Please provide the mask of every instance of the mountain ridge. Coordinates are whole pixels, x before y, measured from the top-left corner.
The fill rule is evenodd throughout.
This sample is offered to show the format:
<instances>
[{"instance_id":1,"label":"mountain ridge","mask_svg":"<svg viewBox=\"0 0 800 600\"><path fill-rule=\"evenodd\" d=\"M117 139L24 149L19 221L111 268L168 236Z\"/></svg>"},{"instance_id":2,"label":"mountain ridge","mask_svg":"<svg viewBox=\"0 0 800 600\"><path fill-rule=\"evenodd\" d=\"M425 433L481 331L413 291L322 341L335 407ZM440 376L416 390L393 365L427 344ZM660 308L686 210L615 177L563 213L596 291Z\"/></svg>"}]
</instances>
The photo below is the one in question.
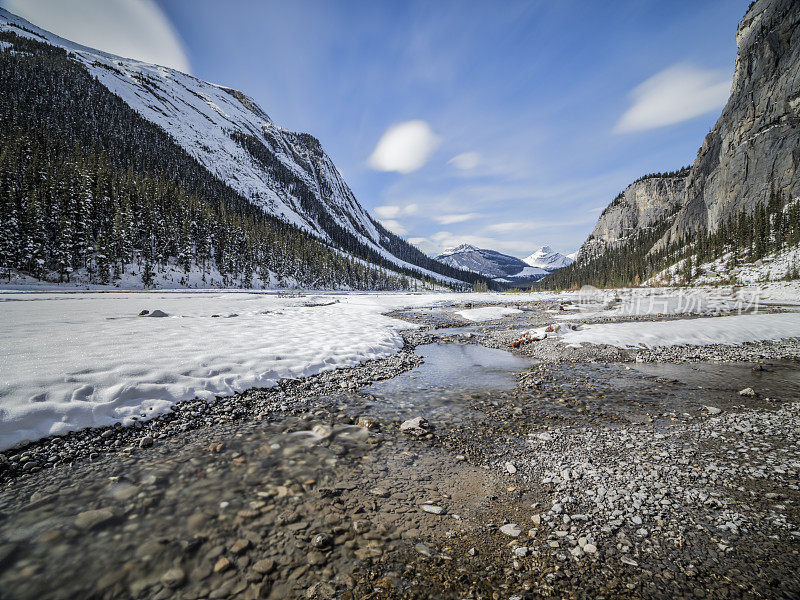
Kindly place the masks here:
<instances>
[{"instance_id":1,"label":"mountain ridge","mask_svg":"<svg viewBox=\"0 0 800 600\"><path fill-rule=\"evenodd\" d=\"M385 266L452 284L475 279L472 275L435 262L382 226L360 205L317 139L309 134L290 132L274 124L266 113L250 97L239 91L206 82L172 69L116 56L71 42L44 30L0 8L0 32L63 49L67 57L144 119L162 130L199 165L245 200L266 213L306 232L332 247L378 266ZM4 51L20 59L26 53L7 46Z\"/></svg>"}]
</instances>

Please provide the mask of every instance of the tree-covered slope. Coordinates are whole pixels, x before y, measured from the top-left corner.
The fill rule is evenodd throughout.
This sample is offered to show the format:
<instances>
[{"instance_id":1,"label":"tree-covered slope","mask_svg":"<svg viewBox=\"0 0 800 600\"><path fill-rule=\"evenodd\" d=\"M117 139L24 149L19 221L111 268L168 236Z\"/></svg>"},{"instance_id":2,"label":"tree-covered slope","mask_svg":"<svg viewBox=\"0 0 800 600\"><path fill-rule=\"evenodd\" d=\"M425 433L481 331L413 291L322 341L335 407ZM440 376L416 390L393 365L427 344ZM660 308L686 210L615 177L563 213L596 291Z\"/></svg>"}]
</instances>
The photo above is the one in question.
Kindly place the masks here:
<instances>
[{"instance_id":1,"label":"tree-covered slope","mask_svg":"<svg viewBox=\"0 0 800 600\"><path fill-rule=\"evenodd\" d=\"M454 285L479 278L433 261L374 222L357 203L341 179L328 176L335 168L311 135L280 133L293 142L287 151L303 155L289 165L270 151L269 135L262 133L260 138L233 126L224 133L227 141L249 157L270 189L291 198L306 221L300 223L266 204L236 188L242 179L222 179L158 123L151 122L114 92L72 51L51 44L44 34L7 20L0 30L0 267L7 276L14 270L39 277L67 278L72 271L83 270L97 283L116 279L132 263L143 277L177 263L217 274L229 285L274 285L283 283L325 287L341 285L361 288L400 287L405 284L400 273L418 279L435 279ZM227 89L221 93L257 117L268 119L259 109L239 93ZM93 68L119 76L114 65L97 63ZM138 82L157 96L152 80ZM181 115L191 120L192 109L185 107ZM333 196L346 202L331 202Z\"/></svg>"}]
</instances>

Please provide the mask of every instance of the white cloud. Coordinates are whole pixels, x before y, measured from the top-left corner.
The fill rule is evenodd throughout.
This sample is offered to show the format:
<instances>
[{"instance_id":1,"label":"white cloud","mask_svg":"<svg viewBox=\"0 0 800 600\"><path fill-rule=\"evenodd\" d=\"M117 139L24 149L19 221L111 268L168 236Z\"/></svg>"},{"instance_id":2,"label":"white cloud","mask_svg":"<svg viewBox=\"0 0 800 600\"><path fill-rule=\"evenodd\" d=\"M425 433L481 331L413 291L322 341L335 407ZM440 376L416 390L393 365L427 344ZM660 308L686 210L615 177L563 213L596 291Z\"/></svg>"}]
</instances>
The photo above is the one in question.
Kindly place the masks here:
<instances>
[{"instance_id":1,"label":"white cloud","mask_svg":"<svg viewBox=\"0 0 800 600\"><path fill-rule=\"evenodd\" d=\"M474 219L482 215L478 213L464 213L460 214L453 214L443 215L433 218L438 222L444 225L459 223Z\"/></svg>"},{"instance_id":2,"label":"white cloud","mask_svg":"<svg viewBox=\"0 0 800 600\"><path fill-rule=\"evenodd\" d=\"M154 0L73 0L68 2L63 0L0 0L0 6L30 21L36 25L72 41L111 53L174 68L184 72L190 72L190 64L180 38L167 17Z\"/></svg>"},{"instance_id":3,"label":"white cloud","mask_svg":"<svg viewBox=\"0 0 800 600\"><path fill-rule=\"evenodd\" d=\"M439 254L446 249L466 243L481 248L492 249L498 251L523 255L531 252L531 242L527 240L510 240L505 238L501 239L486 236L466 234L455 234L445 231L439 231L427 237L412 237L408 240L424 252L430 254Z\"/></svg>"},{"instance_id":4,"label":"white cloud","mask_svg":"<svg viewBox=\"0 0 800 600\"><path fill-rule=\"evenodd\" d=\"M393 205L384 205L375 207L374 211L380 218L387 219L396 219L402 216L413 215L418 211L418 205L414 203L405 206Z\"/></svg>"},{"instance_id":5,"label":"white cloud","mask_svg":"<svg viewBox=\"0 0 800 600\"><path fill-rule=\"evenodd\" d=\"M414 120L391 126L382 136L368 160L368 164L375 170L384 171L394 171L402 173L410 173L422 167L439 144L440 140L433 132L427 122L420 120Z\"/></svg>"},{"instance_id":6,"label":"white cloud","mask_svg":"<svg viewBox=\"0 0 800 600\"><path fill-rule=\"evenodd\" d=\"M452 165L461 170L470 170L475 168L480 164L481 156L476 152L467 152L456 155L447 162Z\"/></svg>"},{"instance_id":7,"label":"white cloud","mask_svg":"<svg viewBox=\"0 0 800 600\"><path fill-rule=\"evenodd\" d=\"M718 109L725 105L730 92L731 80L729 73L723 70L707 70L684 64L677 64L654 75L637 86L631 93L634 103L622 116L614 128L614 133L627 133L641 131L679 123Z\"/></svg>"},{"instance_id":8,"label":"white cloud","mask_svg":"<svg viewBox=\"0 0 800 600\"><path fill-rule=\"evenodd\" d=\"M538 220L536 221L522 221L504 222L487 225L486 230L505 234L510 233L524 231L530 231L550 229L555 229L595 223L597 218L593 216L588 217L587 216L577 217L573 220L557 221Z\"/></svg>"},{"instance_id":9,"label":"white cloud","mask_svg":"<svg viewBox=\"0 0 800 600\"><path fill-rule=\"evenodd\" d=\"M404 235L408 233L408 229L402 224L399 221L391 219L384 219L379 222L387 229L398 235Z\"/></svg>"}]
</instances>

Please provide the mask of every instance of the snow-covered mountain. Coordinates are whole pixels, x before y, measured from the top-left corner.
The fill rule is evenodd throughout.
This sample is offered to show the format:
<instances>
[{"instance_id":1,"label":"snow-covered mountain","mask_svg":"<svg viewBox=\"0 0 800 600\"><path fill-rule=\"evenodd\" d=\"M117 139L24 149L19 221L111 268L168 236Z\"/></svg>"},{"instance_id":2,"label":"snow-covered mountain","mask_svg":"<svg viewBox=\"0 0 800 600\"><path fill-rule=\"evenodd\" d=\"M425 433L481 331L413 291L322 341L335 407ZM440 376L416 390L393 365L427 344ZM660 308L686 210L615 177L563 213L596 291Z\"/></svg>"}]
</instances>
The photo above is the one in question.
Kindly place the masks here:
<instances>
[{"instance_id":1,"label":"snow-covered mountain","mask_svg":"<svg viewBox=\"0 0 800 600\"><path fill-rule=\"evenodd\" d=\"M463 244L453 248L447 249L435 258L439 261L456 268L467 270L508 283L514 280L526 279L535 280L540 278L549 272L535 266L530 266L518 258L488 249L481 249L468 244Z\"/></svg>"},{"instance_id":2,"label":"snow-covered mountain","mask_svg":"<svg viewBox=\"0 0 800 600\"><path fill-rule=\"evenodd\" d=\"M560 253L547 246L543 246L522 260L528 265L542 269L549 272L562 268L574 262L574 258Z\"/></svg>"},{"instance_id":3,"label":"snow-covered mountain","mask_svg":"<svg viewBox=\"0 0 800 600\"><path fill-rule=\"evenodd\" d=\"M117 56L77 44L46 31L0 8L0 30L65 49L73 60L81 64L93 77L145 119L162 129L185 151L218 179L228 185L243 198L268 213L313 235L333 247L374 263L378 257L398 267L414 269L424 275L451 281L458 276L439 265L380 225L359 203L331 159L322 148L318 140L309 134L287 131L276 124L250 97L239 91L204 81L173 69Z\"/></svg>"}]
</instances>

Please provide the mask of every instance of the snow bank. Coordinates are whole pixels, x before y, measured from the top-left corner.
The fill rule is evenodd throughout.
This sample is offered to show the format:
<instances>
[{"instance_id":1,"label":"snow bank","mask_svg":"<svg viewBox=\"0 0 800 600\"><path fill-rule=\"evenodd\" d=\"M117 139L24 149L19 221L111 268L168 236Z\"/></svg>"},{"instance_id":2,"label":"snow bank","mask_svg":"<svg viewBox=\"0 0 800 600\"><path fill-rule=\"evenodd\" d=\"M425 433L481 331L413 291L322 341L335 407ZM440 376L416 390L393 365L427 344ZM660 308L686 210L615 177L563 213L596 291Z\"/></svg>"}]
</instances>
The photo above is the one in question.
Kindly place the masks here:
<instances>
[{"instance_id":1,"label":"snow bank","mask_svg":"<svg viewBox=\"0 0 800 600\"><path fill-rule=\"evenodd\" d=\"M737 344L751 341L776 340L800 336L800 313L787 313L785 314L750 314L711 318L684 319L667 321L619 323L591 325L584 325L581 329L563 332L561 339L570 346L576 347L585 342L596 344L607 344L624 348L684 345Z\"/></svg>"},{"instance_id":2,"label":"snow bank","mask_svg":"<svg viewBox=\"0 0 800 600\"><path fill-rule=\"evenodd\" d=\"M197 396L208 400L253 387L269 387L282 377L300 377L389 355L403 343L397 331L404 323L382 316L385 304L374 296L286 297L253 293L160 293L130 294L7 294L0 297L4 326L0 332L0 448L6 448L23 441L91 426L102 426L163 413L173 402ZM163 318L139 317L140 311L159 309L168 314ZM328 306L304 306L336 301Z\"/></svg>"},{"instance_id":3,"label":"snow bank","mask_svg":"<svg viewBox=\"0 0 800 600\"><path fill-rule=\"evenodd\" d=\"M164 291L154 292L0 293L0 317L4 325L0 332L0 449L49 435L156 416L168 410L172 403L197 396L209 400L253 387L269 387L284 377L301 377L393 354L403 343L398 331L411 325L381 314L401 307L442 306L464 301L485 302L513 301L526 295L426 293L328 293L305 296L247 291ZM152 318L138 316L141 311L163 311L168 317Z\"/></svg>"},{"instance_id":4,"label":"snow bank","mask_svg":"<svg viewBox=\"0 0 800 600\"><path fill-rule=\"evenodd\" d=\"M465 319L474 322L482 322L500 319L509 315L522 313L519 309L504 307L490 306L485 307L456 311L455 314L459 315Z\"/></svg>"}]
</instances>

